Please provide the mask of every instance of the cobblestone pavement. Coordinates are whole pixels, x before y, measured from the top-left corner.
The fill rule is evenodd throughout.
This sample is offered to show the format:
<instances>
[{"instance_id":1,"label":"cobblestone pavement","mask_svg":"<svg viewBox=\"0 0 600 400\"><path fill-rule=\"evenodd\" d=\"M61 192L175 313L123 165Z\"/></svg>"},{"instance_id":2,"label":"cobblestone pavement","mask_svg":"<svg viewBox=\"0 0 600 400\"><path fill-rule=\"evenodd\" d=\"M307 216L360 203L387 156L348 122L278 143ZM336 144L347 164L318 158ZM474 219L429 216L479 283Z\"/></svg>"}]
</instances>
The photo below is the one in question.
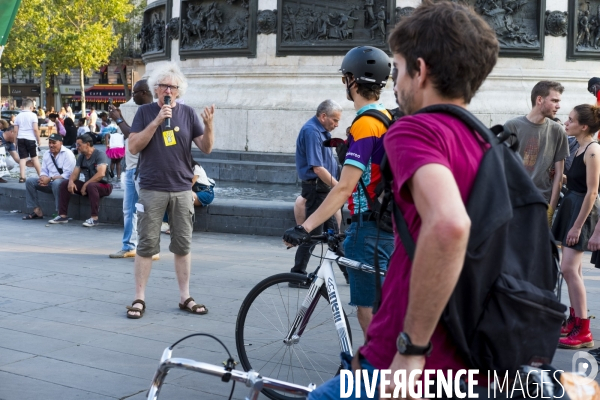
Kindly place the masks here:
<instances>
[{"instance_id":1,"label":"cobblestone pavement","mask_svg":"<svg viewBox=\"0 0 600 400\"><path fill-rule=\"evenodd\" d=\"M294 252L285 250L279 238L226 234L194 233L192 250L193 262L190 294L211 309L207 316L195 316L179 311L177 285L173 269L173 256L168 250L168 236L162 235L161 260L154 263L146 298L148 310L142 319L130 320L125 317L125 306L131 303L134 294L133 259L109 259L108 254L120 250L121 229L113 224L88 229L75 222L64 225L48 225L47 220L21 221L22 215L0 211L0 400L55 399L143 399L164 348L186 335L198 332L210 333L222 339L237 360L234 336L236 317L242 301L251 288L262 279L275 273L288 272L293 262ZM160 399L227 399L230 386L213 377L174 370L169 375ZM193 338L177 350L175 355L215 364L223 362L227 357L214 341L204 338ZM585 263L585 276L589 295L588 302L591 314L600 315L600 271ZM343 303L353 329L354 345L358 346L361 334L354 310L348 306L348 285L339 284ZM554 361L556 368L570 370L573 351L559 350ZM238 383L234 398L242 398L248 390ZM599 321L592 320L595 336L600 338ZM334 343L322 343L318 346L329 347Z\"/></svg>"}]
</instances>

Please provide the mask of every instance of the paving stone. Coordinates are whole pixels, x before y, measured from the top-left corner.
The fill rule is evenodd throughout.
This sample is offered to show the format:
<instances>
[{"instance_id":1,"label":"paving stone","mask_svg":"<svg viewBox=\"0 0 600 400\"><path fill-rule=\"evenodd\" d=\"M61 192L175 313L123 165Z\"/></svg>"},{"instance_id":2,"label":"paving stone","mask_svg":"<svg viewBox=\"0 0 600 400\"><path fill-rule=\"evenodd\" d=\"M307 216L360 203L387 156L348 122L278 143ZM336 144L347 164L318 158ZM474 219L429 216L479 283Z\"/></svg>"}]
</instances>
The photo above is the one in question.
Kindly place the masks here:
<instances>
[{"instance_id":1,"label":"paving stone","mask_svg":"<svg viewBox=\"0 0 600 400\"><path fill-rule=\"evenodd\" d=\"M271 275L288 272L293 263L295 252L285 250L280 238L204 232L195 232L192 241L192 269L190 292L198 302L205 303L211 311L205 316L191 315L178 310L179 293L173 266L173 256L168 250L168 237L162 236L161 261L154 262L146 293L148 311L141 320L127 320L125 306L132 302L134 294L133 259L109 259L108 254L119 249L122 231L119 227L106 225L94 230L85 229L78 224L46 228L44 224L28 225L25 230L19 214L0 213L0 300L0 400L38 399L41 392L48 399L143 399L163 350L186 335L201 332L213 334L220 338L236 358L235 325L240 306L248 293L258 282ZM229 393L229 386L212 377L180 371L169 374L162 396L170 398L224 399ZM194 338L181 344L174 355L219 364L225 357L221 347L208 338ZM592 268L586 253L584 267L590 313L600 316L600 271ZM341 293L341 301L348 316L356 348L363 342L354 307L347 306L349 293L340 272L337 268L335 272ZM554 365L560 369L570 370L574 351L557 350ZM233 398L243 399L249 390L239 383ZM600 338L600 320L596 319L591 322L595 335ZM567 288L562 286L563 301L568 303ZM319 263L315 257L310 264L313 269ZM54 245L57 236L61 238L61 246ZM338 343L322 343L328 348ZM255 217L260 218L258 206Z\"/></svg>"},{"instance_id":2,"label":"paving stone","mask_svg":"<svg viewBox=\"0 0 600 400\"><path fill-rule=\"evenodd\" d=\"M41 398L48 399L73 400L102 400L115 399L115 397L103 395L85 390L81 390L70 386L61 385L49 382L46 382L26 376L19 375L12 373L0 371L0 399L5 400L37 400Z\"/></svg>"},{"instance_id":3,"label":"paving stone","mask_svg":"<svg viewBox=\"0 0 600 400\"><path fill-rule=\"evenodd\" d=\"M116 398L120 398L128 394L136 393L149 387L148 380L111 372L100 368L86 366L81 364L62 361L48 357L36 357L0 367L0 370L23 376L27 376L42 381L55 383L60 385Z\"/></svg>"}]
</instances>

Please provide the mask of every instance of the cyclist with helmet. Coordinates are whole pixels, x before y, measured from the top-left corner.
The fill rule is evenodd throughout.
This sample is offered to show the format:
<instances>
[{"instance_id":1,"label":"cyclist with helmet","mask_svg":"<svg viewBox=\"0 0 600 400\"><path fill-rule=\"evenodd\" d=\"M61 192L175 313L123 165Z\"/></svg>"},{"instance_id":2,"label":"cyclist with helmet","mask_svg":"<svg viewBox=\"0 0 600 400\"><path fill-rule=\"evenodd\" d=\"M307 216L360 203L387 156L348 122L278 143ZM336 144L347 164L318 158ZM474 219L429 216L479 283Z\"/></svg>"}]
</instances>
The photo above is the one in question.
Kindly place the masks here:
<instances>
[{"instance_id":1,"label":"cyclist with helmet","mask_svg":"<svg viewBox=\"0 0 600 400\"><path fill-rule=\"evenodd\" d=\"M370 207L368 197L375 199L375 189L381 179L379 166L384 154L383 137L387 130L383 122L372 116L367 115L356 119L348 131L348 149L345 160L340 160L343 164L341 175L338 183L331 191L323 203L304 223L286 231L284 241L290 245L297 245L306 240L310 232L332 216L347 200L352 222L348 230L344 245L346 257L354 260L373 265L374 261L375 241L377 234L377 223ZM379 101L381 91L386 85L391 69L390 59L385 52L375 47L362 46L351 49L345 56L340 69L348 100L353 101L357 116L368 110L378 110L392 120L391 115ZM350 304L357 307L357 317L364 334L372 318L372 307L375 296L375 281L372 274L348 269L350 288ZM394 238L392 233L379 231L380 238L377 251L381 268L385 270L394 246ZM366 194L363 187L367 189Z\"/></svg>"}]
</instances>

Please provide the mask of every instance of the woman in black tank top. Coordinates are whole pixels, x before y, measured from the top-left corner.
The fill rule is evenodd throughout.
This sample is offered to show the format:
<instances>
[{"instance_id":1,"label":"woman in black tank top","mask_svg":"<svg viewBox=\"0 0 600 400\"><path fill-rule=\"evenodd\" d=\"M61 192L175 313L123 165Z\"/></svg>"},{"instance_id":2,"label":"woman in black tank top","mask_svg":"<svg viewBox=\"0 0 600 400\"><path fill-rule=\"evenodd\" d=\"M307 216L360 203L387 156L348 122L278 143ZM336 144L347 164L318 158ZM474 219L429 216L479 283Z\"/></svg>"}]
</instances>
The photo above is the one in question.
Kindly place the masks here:
<instances>
[{"instance_id":1,"label":"woman in black tank top","mask_svg":"<svg viewBox=\"0 0 600 400\"><path fill-rule=\"evenodd\" d=\"M577 106L571 112L565 126L568 135L576 138L579 146L570 168L566 173L568 190L556 215L552 228L555 239L562 243L562 253L561 270L567 283L571 308L570 316L562 329L559 347L573 349L594 347L593 338L589 327L590 321L587 314L586 293L582 272L582 256L584 251L588 250L588 241L593 240L592 234L598 220L598 215L595 205L598 195L598 188L600 180L600 146L593 137L600 128L600 108L586 104Z\"/></svg>"}]
</instances>

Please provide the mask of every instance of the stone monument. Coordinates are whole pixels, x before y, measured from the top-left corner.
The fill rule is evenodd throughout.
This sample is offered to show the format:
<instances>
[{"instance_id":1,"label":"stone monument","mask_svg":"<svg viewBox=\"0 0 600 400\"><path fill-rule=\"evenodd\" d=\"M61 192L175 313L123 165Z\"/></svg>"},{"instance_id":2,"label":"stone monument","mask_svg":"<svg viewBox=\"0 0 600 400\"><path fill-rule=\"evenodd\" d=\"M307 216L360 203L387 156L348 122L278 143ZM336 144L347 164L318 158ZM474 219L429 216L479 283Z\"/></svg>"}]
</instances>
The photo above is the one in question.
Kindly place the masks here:
<instances>
[{"instance_id":1,"label":"stone monument","mask_svg":"<svg viewBox=\"0 0 600 400\"><path fill-rule=\"evenodd\" d=\"M302 124L313 115L319 102L328 98L338 101L345 109L340 126L333 134L342 138L355 115L351 102L347 101L339 69L343 56L348 49L358 45L372 45L388 50L383 40L395 23L408 15L420 4L419 0L224 0L149 0L140 37L146 50L144 54L147 75L166 58L178 63L190 82L184 102L200 111L206 105L215 103L215 149L223 150L291 153L295 152L295 139ZM563 120L575 105L595 101L586 89L588 78L599 75L595 60L600 55L599 22L600 0L452 0L471 5L495 30L501 45L501 54L496 66L470 105L470 109L488 126L504 122L513 117L527 114L531 108L529 91L540 80L557 80L565 86L560 116ZM389 109L395 107L391 80L384 90L381 100ZM123 107L125 118L132 118L136 108L129 103ZM179 34L177 39L172 23L173 18L179 18Z\"/></svg>"}]
</instances>

